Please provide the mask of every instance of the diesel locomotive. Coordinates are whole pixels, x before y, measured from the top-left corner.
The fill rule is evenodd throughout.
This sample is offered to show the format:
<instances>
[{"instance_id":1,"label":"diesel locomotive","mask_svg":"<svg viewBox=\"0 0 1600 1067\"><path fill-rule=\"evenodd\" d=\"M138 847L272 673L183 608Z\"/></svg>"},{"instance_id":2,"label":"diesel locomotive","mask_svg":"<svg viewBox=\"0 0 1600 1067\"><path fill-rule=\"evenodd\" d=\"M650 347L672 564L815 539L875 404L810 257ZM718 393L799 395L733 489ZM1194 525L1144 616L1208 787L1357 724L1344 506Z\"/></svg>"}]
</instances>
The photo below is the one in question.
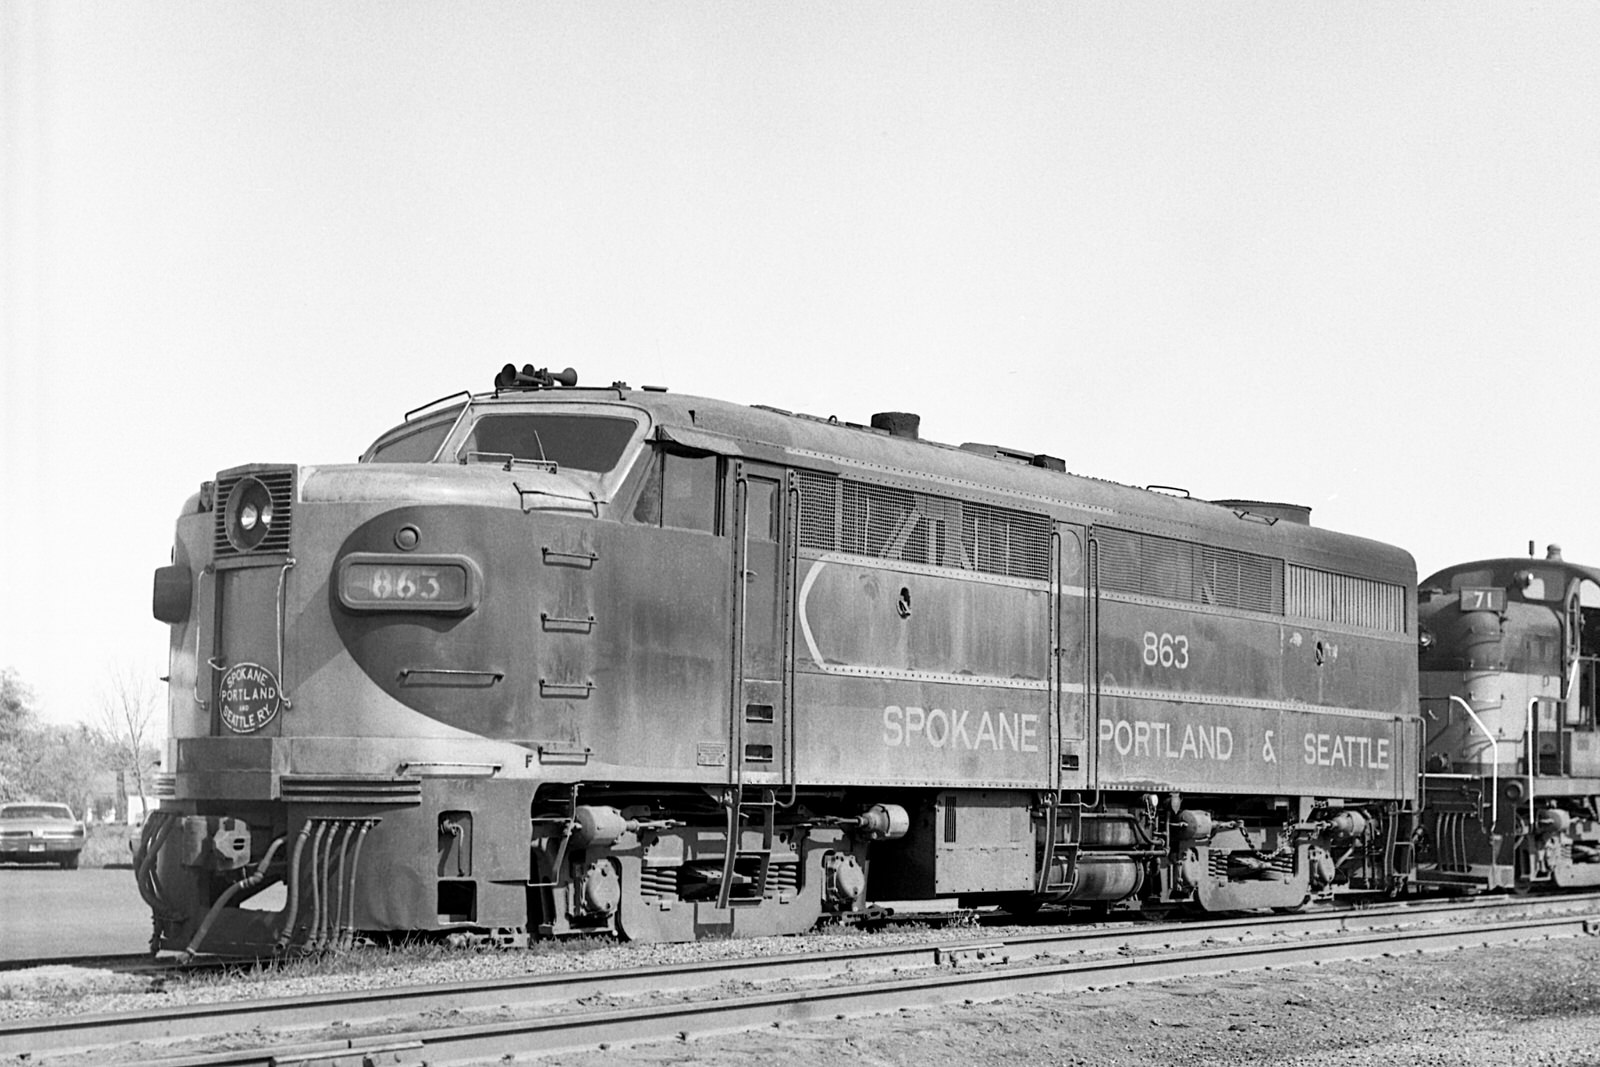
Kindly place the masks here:
<instances>
[{"instance_id":1,"label":"diesel locomotive","mask_svg":"<svg viewBox=\"0 0 1600 1067\"><path fill-rule=\"evenodd\" d=\"M1527 890L1536 886L1571 887L1600 885L1600 737L1595 716L1600 683L1600 571L1566 562L1554 545L1544 559L1506 558L1463 563L1430 576L1419 587L1420 698L1426 733L1423 787L1427 803L1418 838L1417 885L1448 888Z\"/></svg>"},{"instance_id":2,"label":"diesel locomotive","mask_svg":"<svg viewBox=\"0 0 1600 1067\"><path fill-rule=\"evenodd\" d=\"M412 412L350 465L250 464L217 473L181 509L171 563L155 572L154 615L170 626L170 794L142 830L134 875L154 914L156 949L257 952L338 944L358 934L435 930L501 939L601 931L642 941L797 932L891 902L997 904L1021 912L1055 901L1109 908L1290 909L1333 889L1395 891L1413 870L1424 732L1418 710L1416 566L1404 550L1310 526L1307 509L1241 500L1206 501L1076 476L1053 456L1003 446L925 442L913 415L888 412L863 425L628 386L578 387L575 374L506 366L489 393L456 395Z\"/></svg>"}]
</instances>

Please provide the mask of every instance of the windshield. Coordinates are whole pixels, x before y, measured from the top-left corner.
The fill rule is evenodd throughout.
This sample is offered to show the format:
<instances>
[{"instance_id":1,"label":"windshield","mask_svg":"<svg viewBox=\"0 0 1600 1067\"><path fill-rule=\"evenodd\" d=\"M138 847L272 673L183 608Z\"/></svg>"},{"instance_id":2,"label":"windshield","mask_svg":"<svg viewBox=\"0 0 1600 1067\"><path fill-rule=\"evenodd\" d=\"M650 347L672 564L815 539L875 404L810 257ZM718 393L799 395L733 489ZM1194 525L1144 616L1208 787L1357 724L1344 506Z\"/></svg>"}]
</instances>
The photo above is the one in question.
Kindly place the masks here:
<instances>
[{"instance_id":1,"label":"windshield","mask_svg":"<svg viewBox=\"0 0 1600 1067\"><path fill-rule=\"evenodd\" d=\"M487 414L478 419L459 454L463 461L509 457L520 460L549 462L561 469L573 469L601 473L609 472L616 467L638 425L630 418L590 414L518 413L514 414Z\"/></svg>"},{"instance_id":2,"label":"windshield","mask_svg":"<svg viewBox=\"0 0 1600 1067\"><path fill-rule=\"evenodd\" d=\"M369 450L366 462L430 462L437 454L464 405L457 406L426 419L400 426L383 436Z\"/></svg>"},{"instance_id":3,"label":"windshield","mask_svg":"<svg viewBox=\"0 0 1600 1067\"><path fill-rule=\"evenodd\" d=\"M0 818L17 819L46 819L50 818L72 820L73 816L68 808L62 805L38 804L28 805L8 805L0 808Z\"/></svg>"},{"instance_id":4,"label":"windshield","mask_svg":"<svg viewBox=\"0 0 1600 1067\"><path fill-rule=\"evenodd\" d=\"M1525 600L1548 601L1562 601L1566 595L1565 573L1554 569L1534 566L1518 571L1513 578L1521 587L1522 595Z\"/></svg>"}]
</instances>

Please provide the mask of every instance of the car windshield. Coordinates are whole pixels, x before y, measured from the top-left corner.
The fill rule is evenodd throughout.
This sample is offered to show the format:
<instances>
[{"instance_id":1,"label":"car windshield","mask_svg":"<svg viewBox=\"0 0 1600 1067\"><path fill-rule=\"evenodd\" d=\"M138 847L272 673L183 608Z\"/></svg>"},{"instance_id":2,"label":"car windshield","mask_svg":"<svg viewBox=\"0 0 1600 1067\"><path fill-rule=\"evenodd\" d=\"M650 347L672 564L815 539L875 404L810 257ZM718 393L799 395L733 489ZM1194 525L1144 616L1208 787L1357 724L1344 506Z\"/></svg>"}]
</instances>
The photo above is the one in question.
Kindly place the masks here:
<instances>
[{"instance_id":1,"label":"car windshield","mask_svg":"<svg viewBox=\"0 0 1600 1067\"><path fill-rule=\"evenodd\" d=\"M0 808L0 818L11 819L73 819L70 809L63 805L45 804L27 804L25 805L7 805Z\"/></svg>"},{"instance_id":2,"label":"car windshield","mask_svg":"<svg viewBox=\"0 0 1600 1067\"><path fill-rule=\"evenodd\" d=\"M519 460L553 463L558 468L604 473L616 468L638 424L631 418L580 413L516 413L512 414L487 414L479 417L459 454L463 462L510 457Z\"/></svg>"}]
</instances>

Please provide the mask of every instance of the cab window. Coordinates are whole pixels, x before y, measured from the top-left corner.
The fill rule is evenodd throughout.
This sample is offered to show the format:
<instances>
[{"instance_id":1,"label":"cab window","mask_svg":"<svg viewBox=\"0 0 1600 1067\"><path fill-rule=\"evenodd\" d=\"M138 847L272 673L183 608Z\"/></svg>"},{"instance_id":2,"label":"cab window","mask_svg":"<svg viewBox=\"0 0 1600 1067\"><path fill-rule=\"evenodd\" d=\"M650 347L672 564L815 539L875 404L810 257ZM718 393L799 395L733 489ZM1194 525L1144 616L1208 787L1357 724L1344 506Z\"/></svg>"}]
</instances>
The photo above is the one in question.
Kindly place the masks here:
<instances>
[{"instance_id":1,"label":"cab window","mask_svg":"<svg viewBox=\"0 0 1600 1067\"><path fill-rule=\"evenodd\" d=\"M633 419L590 414L517 413L513 414L487 414L478 418L458 455L462 462L510 458L524 461L552 463L556 468L608 473L618 465L637 427Z\"/></svg>"},{"instance_id":2,"label":"cab window","mask_svg":"<svg viewBox=\"0 0 1600 1067\"><path fill-rule=\"evenodd\" d=\"M649 525L714 533L718 532L720 472L718 457L712 454L687 452L663 448L658 450L647 472L634 508L634 521Z\"/></svg>"},{"instance_id":3,"label":"cab window","mask_svg":"<svg viewBox=\"0 0 1600 1067\"><path fill-rule=\"evenodd\" d=\"M1474 587L1489 586L1494 584L1494 576L1493 571L1485 569L1461 571L1449 577L1451 591L1458 591L1467 587Z\"/></svg>"},{"instance_id":4,"label":"cab window","mask_svg":"<svg viewBox=\"0 0 1600 1067\"><path fill-rule=\"evenodd\" d=\"M1547 568L1530 567L1519 571L1513 576L1521 591L1522 599L1532 601L1563 601L1566 595L1564 572Z\"/></svg>"},{"instance_id":5,"label":"cab window","mask_svg":"<svg viewBox=\"0 0 1600 1067\"><path fill-rule=\"evenodd\" d=\"M410 462L429 462L434 459L454 425L461 410L459 406L435 417L402 426L392 430L370 448L366 461L381 463Z\"/></svg>"}]
</instances>

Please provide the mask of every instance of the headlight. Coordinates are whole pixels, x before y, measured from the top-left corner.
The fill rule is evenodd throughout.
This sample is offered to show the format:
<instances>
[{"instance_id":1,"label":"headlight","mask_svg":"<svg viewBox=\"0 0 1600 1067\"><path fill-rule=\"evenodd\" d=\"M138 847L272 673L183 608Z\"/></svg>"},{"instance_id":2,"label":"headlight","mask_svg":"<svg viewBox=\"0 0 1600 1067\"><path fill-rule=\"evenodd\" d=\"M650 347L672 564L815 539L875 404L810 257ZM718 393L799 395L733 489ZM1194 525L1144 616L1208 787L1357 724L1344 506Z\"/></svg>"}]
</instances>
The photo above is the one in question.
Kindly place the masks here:
<instances>
[{"instance_id":1,"label":"headlight","mask_svg":"<svg viewBox=\"0 0 1600 1067\"><path fill-rule=\"evenodd\" d=\"M272 498L267 486L255 477L247 476L239 480L230 491L226 505L226 529L229 540L238 551L247 552L257 547L269 533L273 515Z\"/></svg>"}]
</instances>

